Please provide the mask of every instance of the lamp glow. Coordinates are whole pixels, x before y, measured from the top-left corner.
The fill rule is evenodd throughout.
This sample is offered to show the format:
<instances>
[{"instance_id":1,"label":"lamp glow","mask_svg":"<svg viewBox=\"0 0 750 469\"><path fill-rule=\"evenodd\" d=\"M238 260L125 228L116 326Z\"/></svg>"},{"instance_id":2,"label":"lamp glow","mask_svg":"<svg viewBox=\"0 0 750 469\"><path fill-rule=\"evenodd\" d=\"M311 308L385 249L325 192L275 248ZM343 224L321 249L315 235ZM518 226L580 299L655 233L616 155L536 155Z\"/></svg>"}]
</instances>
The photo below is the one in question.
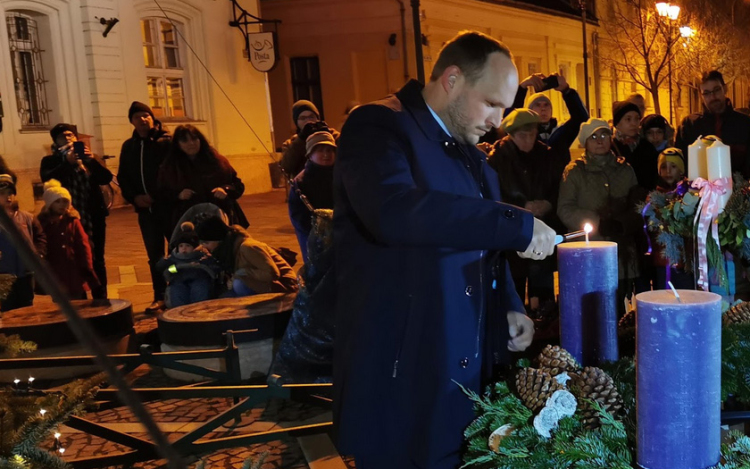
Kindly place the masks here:
<instances>
[{"instance_id":1,"label":"lamp glow","mask_svg":"<svg viewBox=\"0 0 750 469\"><path fill-rule=\"evenodd\" d=\"M692 37L695 33L695 32L691 27L687 26L684 26L679 28L680 33L682 38L688 38Z\"/></svg>"},{"instance_id":2,"label":"lamp glow","mask_svg":"<svg viewBox=\"0 0 750 469\"><path fill-rule=\"evenodd\" d=\"M664 17L668 16L670 4L666 2L659 2L657 3L656 4L656 8L659 15L659 16Z\"/></svg>"},{"instance_id":3,"label":"lamp glow","mask_svg":"<svg viewBox=\"0 0 750 469\"><path fill-rule=\"evenodd\" d=\"M19 384L21 380L17 378L13 380L13 382L16 386L17 385Z\"/></svg>"},{"instance_id":4,"label":"lamp glow","mask_svg":"<svg viewBox=\"0 0 750 469\"><path fill-rule=\"evenodd\" d=\"M61 435L61 433L57 432L55 434L54 432L54 437L57 439L59 439Z\"/></svg>"},{"instance_id":5,"label":"lamp glow","mask_svg":"<svg viewBox=\"0 0 750 469\"><path fill-rule=\"evenodd\" d=\"M40 409L40 411L39 411L42 416L44 416L45 415L47 411L44 409Z\"/></svg>"},{"instance_id":6,"label":"lamp glow","mask_svg":"<svg viewBox=\"0 0 750 469\"><path fill-rule=\"evenodd\" d=\"M677 5L669 5L668 9L668 13L667 15L670 20L677 20L679 17L680 11L680 7Z\"/></svg>"},{"instance_id":7,"label":"lamp glow","mask_svg":"<svg viewBox=\"0 0 750 469\"><path fill-rule=\"evenodd\" d=\"M58 451L62 454L65 452L65 448L64 447L60 447Z\"/></svg>"}]
</instances>

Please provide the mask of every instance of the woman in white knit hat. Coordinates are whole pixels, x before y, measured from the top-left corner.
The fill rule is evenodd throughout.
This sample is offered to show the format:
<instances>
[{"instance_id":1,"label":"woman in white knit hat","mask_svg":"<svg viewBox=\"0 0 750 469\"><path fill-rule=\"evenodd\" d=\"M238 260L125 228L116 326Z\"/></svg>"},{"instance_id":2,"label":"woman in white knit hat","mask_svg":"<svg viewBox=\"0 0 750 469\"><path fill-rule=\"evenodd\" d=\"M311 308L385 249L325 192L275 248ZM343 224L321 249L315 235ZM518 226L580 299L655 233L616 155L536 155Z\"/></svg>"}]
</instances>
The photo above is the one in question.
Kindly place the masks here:
<instances>
[{"instance_id":1,"label":"woman in white knit hat","mask_svg":"<svg viewBox=\"0 0 750 469\"><path fill-rule=\"evenodd\" d=\"M56 179L51 179L44 184L44 207L38 218L44 230L48 241L47 260L57 277L72 299L86 299L86 285L94 298L105 298L101 284L93 269L92 253L88 237L81 223L79 213L71 206L71 194Z\"/></svg>"}]
</instances>

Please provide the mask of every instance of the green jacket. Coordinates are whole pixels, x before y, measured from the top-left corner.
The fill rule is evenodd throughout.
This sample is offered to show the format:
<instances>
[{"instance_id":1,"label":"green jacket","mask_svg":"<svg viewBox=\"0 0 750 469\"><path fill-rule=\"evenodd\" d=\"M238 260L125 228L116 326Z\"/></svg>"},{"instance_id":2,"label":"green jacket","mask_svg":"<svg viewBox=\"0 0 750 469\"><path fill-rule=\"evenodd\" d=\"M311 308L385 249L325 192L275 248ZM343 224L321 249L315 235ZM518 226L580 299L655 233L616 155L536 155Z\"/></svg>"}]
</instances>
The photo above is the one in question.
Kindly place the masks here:
<instances>
[{"instance_id":1,"label":"green jacket","mask_svg":"<svg viewBox=\"0 0 750 469\"><path fill-rule=\"evenodd\" d=\"M636 199L635 193L638 183L633 168L623 160L612 153L602 156L586 155L570 163L564 171L560 187L557 212L560 219L570 231L580 230L587 222L593 224L594 230L593 239L614 241L618 243L619 272L621 279L638 277L639 273L635 237L642 226L642 221L635 209ZM622 224L622 232L607 238L598 235L600 221L604 219L616 220Z\"/></svg>"}]
</instances>

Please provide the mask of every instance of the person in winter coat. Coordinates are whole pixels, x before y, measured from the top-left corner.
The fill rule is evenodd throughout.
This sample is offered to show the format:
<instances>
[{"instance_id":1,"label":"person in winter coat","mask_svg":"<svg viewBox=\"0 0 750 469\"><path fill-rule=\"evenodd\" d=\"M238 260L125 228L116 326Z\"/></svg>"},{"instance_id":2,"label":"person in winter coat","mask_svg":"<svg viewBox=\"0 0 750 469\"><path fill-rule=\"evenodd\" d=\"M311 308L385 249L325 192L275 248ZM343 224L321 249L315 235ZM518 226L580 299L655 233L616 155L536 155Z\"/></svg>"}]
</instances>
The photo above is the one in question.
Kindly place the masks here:
<instances>
[{"instance_id":1,"label":"person in winter coat","mask_svg":"<svg viewBox=\"0 0 750 469\"><path fill-rule=\"evenodd\" d=\"M515 110L503 119L500 129L509 135L496 143L488 159L489 166L497 172L499 184L503 201L531 211L534 216L554 228L563 228L556 214L560 175L551 165L557 159L553 150L537 138L539 119L539 115L531 110L523 108ZM528 284L529 307L533 310L537 310L543 302L555 302L554 284L555 258L551 256L543 260L533 260L512 256L508 260L515 285L520 298L525 298Z\"/></svg>"},{"instance_id":2,"label":"person in winter coat","mask_svg":"<svg viewBox=\"0 0 750 469\"><path fill-rule=\"evenodd\" d=\"M219 262L215 259L204 249L199 249L199 239L192 223L186 222L180 226L182 232L174 243L174 247L169 257L163 259L157 264L157 268L163 275L167 284L165 299L168 309L207 300L215 297L215 287L222 270Z\"/></svg>"},{"instance_id":3,"label":"person in winter coat","mask_svg":"<svg viewBox=\"0 0 750 469\"><path fill-rule=\"evenodd\" d=\"M576 139L581 124L589 118L589 114L578 93L569 86L565 77L556 73L551 74L548 78L556 78L559 85L553 89L560 92L570 115L569 121L558 125L558 120L552 116L553 110L551 101L545 92L537 92L525 99L529 88L536 90L542 90L548 88L543 80L547 78L541 72L530 76L520 83L512 108L506 110L504 116L506 117L515 109L524 107L535 111L540 116L539 131L539 138L542 142L551 147L558 158L559 173L560 175L570 160L570 147Z\"/></svg>"},{"instance_id":4,"label":"person in winter coat","mask_svg":"<svg viewBox=\"0 0 750 469\"><path fill-rule=\"evenodd\" d=\"M675 134L675 130L663 116L656 114L651 114L646 116L641 120L640 127L640 134L641 138L646 140L653 145L656 150L660 153L670 146L673 142Z\"/></svg>"},{"instance_id":5,"label":"person in winter coat","mask_svg":"<svg viewBox=\"0 0 750 469\"><path fill-rule=\"evenodd\" d=\"M564 173L560 188L557 213L569 231L580 230L587 222L593 225L595 232L591 239L603 239L618 242L620 290L621 299L632 290L631 282L639 276L639 266L634 235L642 231L643 221L635 209L636 200L632 196L638 185L634 170L623 158L616 156L611 150L612 141L610 129L606 121L593 118L581 126L579 142L585 149L584 156L568 165Z\"/></svg>"},{"instance_id":6,"label":"person in winter coat","mask_svg":"<svg viewBox=\"0 0 750 469\"><path fill-rule=\"evenodd\" d=\"M290 179L294 178L304 169L306 162L306 141L309 136L318 131L327 131L333 135L334 139L338 139L340 133L320 120L320 113L314 103L306 100L300 100L295 102L292 108L293 119L295 124L297 133L285 141L282 145L282 157L279 164L282 169Z\"/></svg>"},{"instance_id":7,"label":"person in winter coat","mask_svg":"<svg viewBox=\"0 0 750 469\"><path fill-rule=\"evenodd\" d=\"M287 262L273 249L266 244L254 239L240 225L228 226L220 217L214 216L203 221L197 226L196 231L201 243L219 262L224 270L231 278L232 289L227 296L246 296L265 293L292 293L298 290L296 275Z\"/></svg>"},{"instance_id":8,"label":"person in winter coat","mask_svg":"<svg viewBox=\"0 0 750 469\"><path fill-rule=\"evenodd\" d=\"M175 130L170 151L159 172L158 185L165 199L171 208L169 216L170 234L177 222L187 209L198 204L208 202L216 205L226 213L231 223L247 227L249 224L237 200L244 193L245 187L229 160L215 150L197 128L191 125L181 125Z\"/></svg>"},{"instance_id":9,"label":"person in winter coat","mask_svg":"<svg viewBox=\"0 0 750 469\"><path fill-rule=\"evenodd\" d=\"M288 201L289 215L297 236L304 262L308 263L307 243L312 227L312 214L302 200L303 195L314 209L333 209L333 174L336 152L336 141L329 132L316 132L308 138L306 143L308 160L303 171L298 174L293 181Z\"/></svg>"},{"instance_id":10,"label":"person in winter coat","mask_svg":"<svg viewBox=\"0 0 750 469\"><path fill-rule=\"evenodd\" d=\"M92 154L88 147L84 147L83 154L77 154L73 144L79 140L76 125L61 123L52 128L50 132L53 142L53 154L43 158L41 162L40 175L43 182L53 179L57 180L71 193L72 203L80 215L82 224L91 244L94 270L101 284L101 297L107 298L107 277L105 261L106 221L109 212L100 186L108 185L114 177L100 159Z\"/></svg>"},{"instance_id":11,"label":"person in winter coat","mask_svg":"<svg viewBox=\"0 0 750 469\"><path fill-rule=\"evenodd\" d=\"M695 289L695 284L693 274L685 270L683 265L671 265L664 254L664 250L658 242L656 234L650 231L652 253L651 260L655 269L655 278L654 289L670 289L666 282L670 280L676 289ZM674 192L679 184L686 183L685 176L685 165L682 152L677 148L671 147L661 152L658 160L659 180L656 191L665 194L667 198L679 196Z\"/></svg>"},{"instance_id":12,"label":"person in winter coat","mask_svg":"<svg viewBox=\"0 0 750 469\"><path fill-rule=\"evenodd\" d=\"M731 102L726 96L727 88L722 75L718 70L703 73L700 88L705 112L693 114L685 118L679 127L675 143L676 147L686 154L690 145L701 136L715 135L721 139L723 143L731 147L731 166L733 172L741 172L745 178L750 178L750 117L739 112L734 109Z\"/></svg>"},{"instance_id":13,"label":"person in winter coat","mask_svg":"<svg viewBox=\"0 0 750 469\"><path fill-rule=\"evenodd\" d=\"M524 209L501 202L498 177L476 145L483 133L501 124L502 110L511 104L519 83L508 47L483 33L468 31L448 41L439 53L426 86L412 79L394 95L360 107L350 114L339 141L334 176L334 245L337 292L333 387L333 418L337 447L342 454L353 455L358 469L406 468L454 469L460 465L464 429L475 418L471 404L456 383L480 394L496 369L509 361L508 352L526 349L532 343L534 326L515 290L505 257L519 254L538 260L553 254L555 232Z\"/></svg>"},{"instance_id":14,"label":"person in winter coat","mask_svg":"<svg viewBox=\"0 0 750 469\"><path fill-rule=\"evenodd\" d=\"M63 286L71 299L86 299L86 286L91 291L94 298L104 298L101 291L101 285L94 271L90 243L81 223L79 214L71 205L71 196L68 190L61 186L59 182L53 179L44 184L44 206L38 218L47 239L47 252L46 259L59 281Z\"/></svg>"},{"instance_id":15,"label":"person in winter coat","mask_svg":"<svg viewBox=\"0 0 750 469\"><path fill-rule=\"evenodd\" d=\"M0 311L6 311L32 305L34 297L34 274L23 262L17 250L4 230L0 229L0 273L14 275L16 278L6 299L0 301ZM16 198L16 187L12 176L8 174L1 174L0 179L0 208L6 211L29 243L40 257L45 257L47 246L46 236L39 222L31 213L19 210Z\"/></svg>"},{"instance_id":16,"label":"person in winter coat","mask_svg":"<svg viewBox=\"0 0 750 469\"><path fill-rule=\"evenodd\" d=\"M639 185L644 189L642 192L644 200L647 193L655 188L658 174L655 169L659 153L647 139L641 138L640 122L641 118L640 111L637 105L628 101L618 101L613 104L613 123L615 130L612 147L616 155L623 157L628 164L633 168Z\"/></svg>"},{"instance_id":17,"label":"person in winter coat","mask_svg":"<svg viewBox=\"0 0 750 469\"><path fill-rule=\"evenodd\" d=\"M163 276L156 271L156 263L165 257L165 243L170 237L168 220L169 211L166 203L160 196L157 185L158 171L170 149L171 137L167 131L162 128L162 123L155 118L152 110L148 105L134 101L128 110L128 118L134 129L132 137L124 142L121 149L117 179L124 199L134 207L137 214L141 235L148 258L151 274L153 293L153 303L145 309L147 313L154 313L164 308L164 299L165 285Z\"/></svg>"}]
</instances>

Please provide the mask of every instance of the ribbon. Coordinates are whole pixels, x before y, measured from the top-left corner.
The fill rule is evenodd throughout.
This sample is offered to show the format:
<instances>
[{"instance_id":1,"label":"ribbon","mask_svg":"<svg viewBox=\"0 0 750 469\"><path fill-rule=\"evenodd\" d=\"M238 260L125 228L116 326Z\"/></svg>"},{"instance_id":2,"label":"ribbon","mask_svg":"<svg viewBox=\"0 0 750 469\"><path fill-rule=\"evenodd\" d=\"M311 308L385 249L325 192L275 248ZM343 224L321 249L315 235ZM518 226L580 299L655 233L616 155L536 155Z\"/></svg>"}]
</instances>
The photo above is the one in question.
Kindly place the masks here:
<instances>
[{"instance_id":1,"label":"ribbon","mask_svg":"<svg viewBox=\"0 0 750 469\"><path fill-rule=\"evenodd\" d=\"M697 226L698 264L699 279L697 283L705 291L709 291L708 265L707 252L707 237L711 227L713 239L719 244L718 224L717 219L721 208L720 203L720 196L726 194L731 188L729 176L711 181L701 178L696 178L692 183L692 187L700 191L699 195L701 199L696 211L694 222Z\"/></svg>"},{"instance_id":2,"label":"ribbon","mask_svg":"<svg viewBox=\"0 0 750 469\"><path fill-rule=\"evenodd\" d=\"M651 203L652 202L648 202L644 207L641 214L644 222L643 226L643 230L648 244L648 249L645 255L651 255L653 250L650 236L648 230L648 221L646 213L650 207Z\"/></svg>"}]
</instances>

